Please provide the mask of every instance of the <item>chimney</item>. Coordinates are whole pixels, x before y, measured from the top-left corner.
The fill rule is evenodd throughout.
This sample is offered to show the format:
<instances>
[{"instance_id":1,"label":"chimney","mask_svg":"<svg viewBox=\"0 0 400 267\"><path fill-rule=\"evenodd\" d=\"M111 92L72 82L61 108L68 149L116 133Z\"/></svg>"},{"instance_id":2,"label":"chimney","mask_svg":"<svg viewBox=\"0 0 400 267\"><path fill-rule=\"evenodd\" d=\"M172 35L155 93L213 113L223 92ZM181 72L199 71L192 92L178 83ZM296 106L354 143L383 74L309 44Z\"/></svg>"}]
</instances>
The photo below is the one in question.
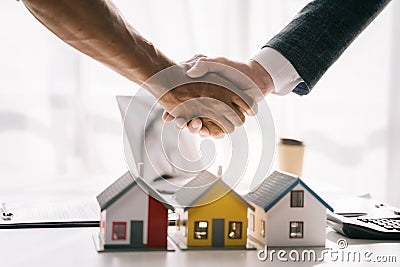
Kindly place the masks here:
<instances>
[{"instance_id":1,"label":"chimney","mask_svg":"<svg viewBox=\"0 0 400 267\"><path fill-rule=\"evenodd\" d=\"M222 167L220 164L218 167L217 177L220 178L222 177Z\"/></svg>"},{"instance_id":2,"label":"chimney","mask_svg":"<svg viewBox=\"0 0 400 267\"><path fill-rule=\"evenodd\" d=\"M142 178L143 178L144 174L144 163L140 162L139 164L138 162L138 169L139 177Z\"/></svg>"}]
</instances>

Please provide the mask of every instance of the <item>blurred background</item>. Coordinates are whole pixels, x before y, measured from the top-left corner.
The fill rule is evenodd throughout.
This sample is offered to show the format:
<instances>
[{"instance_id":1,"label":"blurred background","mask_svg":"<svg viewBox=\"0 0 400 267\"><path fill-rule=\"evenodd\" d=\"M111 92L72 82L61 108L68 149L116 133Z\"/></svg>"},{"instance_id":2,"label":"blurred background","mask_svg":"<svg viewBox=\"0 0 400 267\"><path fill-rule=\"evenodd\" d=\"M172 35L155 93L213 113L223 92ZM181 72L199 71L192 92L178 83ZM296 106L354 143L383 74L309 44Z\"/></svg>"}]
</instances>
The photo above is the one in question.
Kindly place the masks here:
<instances>
[{"instance_id":1,"label":"blurred background","mask_svg":"<svg viewBox=\"0 0 400 267\"><path fill-rule=\"evenodd\" d=\"M58 39L37 21L19 1L0 1L0 180L2 184L14 185L27 190L35 188L45 195L47 185L67 186L71 191L87 190L92 194L96 194L126 171L122 143L122 124L115 95L134 95L137 86L104 66L77 52ZM393 1L375 21L370 25L329 70L309 95L301 97L293 94L282 97L270 95L267 99L273 113L277 137L300 139L305 143L303 177L311 187L354 195L369 193L375 198L400 206L400 198L397 190L400 186L400 55L400 1ZM244 61L255 54L275 34L281 30L308 1L300 0L201 0L141 0L115 0L116 4L131 24L168 56L178 62L200 53L210 56L225 56Z\"/></svg>"}]
</instances>

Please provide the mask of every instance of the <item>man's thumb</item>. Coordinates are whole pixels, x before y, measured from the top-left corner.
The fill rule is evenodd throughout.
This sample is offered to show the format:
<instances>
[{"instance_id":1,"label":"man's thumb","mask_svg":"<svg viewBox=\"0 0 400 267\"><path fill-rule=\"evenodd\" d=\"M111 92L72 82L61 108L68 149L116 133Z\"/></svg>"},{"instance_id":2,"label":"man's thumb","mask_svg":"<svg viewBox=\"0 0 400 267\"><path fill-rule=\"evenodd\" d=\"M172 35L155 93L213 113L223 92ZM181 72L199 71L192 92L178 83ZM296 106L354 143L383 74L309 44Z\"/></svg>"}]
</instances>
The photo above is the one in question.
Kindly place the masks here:
<instances>
[{"instance_id":1,"label":"man's thumb","mask_svg":"<svg viewBox=\"0 0 400 267\"><path fill-rule=\"evenodd\" d=\"M186 73L189 77L194 78L198 78L204 76L208 71L209 73L209 67L208 69L209 64L206 62L199 60L197 60L197 61Z\"/></svg>"}]
</instances>

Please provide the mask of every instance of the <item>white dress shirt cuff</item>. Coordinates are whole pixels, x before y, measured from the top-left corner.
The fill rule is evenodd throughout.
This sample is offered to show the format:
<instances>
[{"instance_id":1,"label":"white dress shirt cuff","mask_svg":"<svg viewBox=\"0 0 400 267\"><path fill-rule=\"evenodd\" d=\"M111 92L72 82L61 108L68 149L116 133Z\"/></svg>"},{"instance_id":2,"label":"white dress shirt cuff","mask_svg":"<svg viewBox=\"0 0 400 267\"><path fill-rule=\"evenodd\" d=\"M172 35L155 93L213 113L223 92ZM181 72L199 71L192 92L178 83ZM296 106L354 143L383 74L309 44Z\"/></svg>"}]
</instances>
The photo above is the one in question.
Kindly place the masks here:
<instances>
[{"instance_id":1,"label":"white dress shirt cuff","mask_svg":"<svg viewBox=\"0 0 400 267\"><path fill-rule=\"evenodd\" d=\"M304 81L297 72L293 66L284 56L274 49L269 47L265 47L259 52L254 56L250 59L257 61L270 75L273 81L275 89L275 94L280 95L285 95L293 91L297 85Z\"/></svg>"}]
</instances>

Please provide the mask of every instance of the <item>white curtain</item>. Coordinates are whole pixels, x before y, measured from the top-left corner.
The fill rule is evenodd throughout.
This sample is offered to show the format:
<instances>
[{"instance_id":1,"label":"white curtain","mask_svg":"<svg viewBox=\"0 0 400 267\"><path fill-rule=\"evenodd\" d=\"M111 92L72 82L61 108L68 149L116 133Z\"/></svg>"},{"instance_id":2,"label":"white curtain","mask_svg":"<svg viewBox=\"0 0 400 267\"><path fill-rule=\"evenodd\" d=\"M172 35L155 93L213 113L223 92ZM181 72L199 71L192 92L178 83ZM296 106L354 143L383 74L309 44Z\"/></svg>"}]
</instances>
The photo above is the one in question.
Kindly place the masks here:
<instances>
[{"instance_id":1,"label":"white curtain","mask_svg":"<svg viewBox=\"0 0 400 267\"><path fill-rule=\"evenodd\" d=\"M0 93L0 174L3 181L8 183L47 180L63 180L73 177L89 177L98 176L110 182L126 170L122 148L122 124L114 95L132 95L138 87L98 63L72 49L59 40L32 17L19 1L1 1L0 6ZM297 138L303 140L306 145L304 168L304 179L314 187L323 185L352 194L368 192L379 199L388 200L391 188L389 181L394 181L393 174L399 173L398 167L390 161L390 149L395 142L396 137L389 125L389 119L394 122L400 115L398 110L399 98L394 100L396 79L392 79L399 61L391 63L394 36L400 35L393 31L395 6L393 2L352 45L328 72L308 96L300 97L293 95L283 97L267 96L271 108L279 137ZM173 0L163 1L115 0L117 5L131 24L170 57L178 62L198 53L214 56L221 55L244 61L258 51L266 41L281 29L307 1L301 0L219 0ZM400 204L399 198L390 197L392 204Z\"/></svg>"}]
</instances>

